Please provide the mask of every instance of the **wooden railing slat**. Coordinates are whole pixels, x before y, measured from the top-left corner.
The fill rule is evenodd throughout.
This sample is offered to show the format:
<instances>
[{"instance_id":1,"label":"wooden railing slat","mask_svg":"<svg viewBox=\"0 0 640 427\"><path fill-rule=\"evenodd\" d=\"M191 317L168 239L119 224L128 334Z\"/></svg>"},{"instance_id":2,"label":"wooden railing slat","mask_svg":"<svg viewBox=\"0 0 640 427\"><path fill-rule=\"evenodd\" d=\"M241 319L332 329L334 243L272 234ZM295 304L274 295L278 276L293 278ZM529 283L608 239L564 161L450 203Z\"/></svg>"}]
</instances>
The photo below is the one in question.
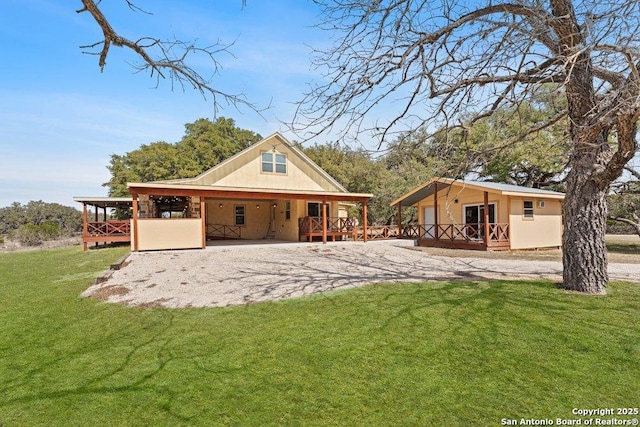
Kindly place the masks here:
<instances>
[{"instance_id":1,"label":"wooden railing slat","mask_svg":"<svg viewBox=\"0 0 640 427\"><path fill-rule=\"evenodd\" d=\"M483 239L483 228L480 222L476 224L467 224L463 225L451 224L438 224L437 229L435 224L414 224L403 227L402 238L413 239L435 239L436 234L440 240L453 241L475 241ZM509 223L493 223L489 225L489 241L494 242L509 242Z\"/></svg>"}]
</instances>

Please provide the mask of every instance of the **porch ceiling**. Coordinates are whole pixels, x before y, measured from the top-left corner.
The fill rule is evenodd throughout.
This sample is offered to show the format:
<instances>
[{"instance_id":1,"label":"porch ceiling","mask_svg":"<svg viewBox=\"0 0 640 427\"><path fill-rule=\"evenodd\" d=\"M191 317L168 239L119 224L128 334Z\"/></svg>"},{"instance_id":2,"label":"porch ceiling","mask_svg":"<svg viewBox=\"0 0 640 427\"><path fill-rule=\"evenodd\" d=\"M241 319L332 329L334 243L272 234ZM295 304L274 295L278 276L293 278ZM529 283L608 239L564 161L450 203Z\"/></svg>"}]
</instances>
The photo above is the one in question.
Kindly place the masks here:
<instances>
[{"instance_id":1,"label":"porch ceiling","mask_svg":"<svg viewBox=\"0 0 640 427\"><path fill-rule=\"evenodd\" d=\"M435 187L435 182L432 182L408 194L397 200L394 204L399 204L403 207L409 207L414 205L420 201L430 196L433 196ZM438 189L439 191L450 186L450 185L439 182L438 185Z\"/></svg>"},{"instance_id":2,"label":"porch ceiling","mask_svg":"<svg viewBox=\"0 0 640 427\"><path fill-rule=\"evenodd\" d=\"M348 201L365 202L372 197L372 194L362 193L353 193L289 190L270 189L221 187L186 185L163 185L144 183L128 183L129 192L134 195L143 194L173 196L192 196L208 198L245 199L261 200L280 199L291 199L327 201Z\"/></svg>"},{"instance_id":3,"label":"porch ceiling","mask_svg":"<svg viewBox=\"0 0 640 427\"><path fill-rule=\"evenodd\" d=\"M99 208L128 208L132 207L133 200L132 197L74 197L74 201L81 203Z\"/></svg>"}]
</instances>

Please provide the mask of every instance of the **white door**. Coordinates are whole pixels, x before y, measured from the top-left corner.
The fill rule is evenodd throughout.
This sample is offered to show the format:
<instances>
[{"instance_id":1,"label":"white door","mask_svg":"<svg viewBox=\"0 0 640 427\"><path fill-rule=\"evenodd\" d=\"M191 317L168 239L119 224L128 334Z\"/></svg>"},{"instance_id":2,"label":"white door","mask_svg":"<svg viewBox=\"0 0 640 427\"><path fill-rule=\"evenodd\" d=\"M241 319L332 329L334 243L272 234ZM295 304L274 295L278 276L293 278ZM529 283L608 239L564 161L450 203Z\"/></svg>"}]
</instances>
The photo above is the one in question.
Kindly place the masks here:
<instances>
[{"instance_id":1,"label":"white door","mask_svg":"<svg viewBox=\"0 0 640 427\"><path fill-rule=\"evenodd\" d=\"M423 222L426 228L424 235L421 237L428 238L434 238L435 234L435 214L434 207L426 207L423 212L424 218Z\"/></svg>"}]
</instances>

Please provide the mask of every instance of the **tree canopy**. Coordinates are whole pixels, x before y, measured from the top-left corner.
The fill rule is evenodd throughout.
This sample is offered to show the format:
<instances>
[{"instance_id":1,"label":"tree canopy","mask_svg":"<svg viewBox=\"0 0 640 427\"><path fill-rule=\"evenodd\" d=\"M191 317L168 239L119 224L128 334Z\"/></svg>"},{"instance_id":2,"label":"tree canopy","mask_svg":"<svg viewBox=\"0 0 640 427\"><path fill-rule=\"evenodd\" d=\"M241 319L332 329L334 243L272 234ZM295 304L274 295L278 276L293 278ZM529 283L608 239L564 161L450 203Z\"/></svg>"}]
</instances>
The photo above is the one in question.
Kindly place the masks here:
<instances>
[{"instance_id":1,"label":"tree canopy","mask_svg":"<svg viewBox=\"0 0 640 427\"><path fill-rule=\"evenodd\" d=\"M40 200L38 201L31 201L24 205L15 201L11 206L0 208L0 234L5 234L17 230L22 226L32 224L30 225L40 226L46 223L52 223L56 225L64 232L69 233L78 231L82 229L82 215L80 211L71 207L61 205L57 203L48 203Z\"/></svg>"},{"instance_id":2,"label":"tree canopy","mask_svg":"<svg viewBox=\"0 0 640 427\"><path fill-rule=\"evenodd\" d=\"M262 139L260 135L248 130L236 127L233 119L221 117L213 121L202 118L185 125L185 134L179 142L173 143L159 141L143 145L139 148L123 155L113 154L107 167L111 174L110 180L103 185L108 187L110 196L125 196L129 195L126 184L130 182L146 182L151 181L194 177L212 167L218 163Z\"/></svg>"}]
</instances>

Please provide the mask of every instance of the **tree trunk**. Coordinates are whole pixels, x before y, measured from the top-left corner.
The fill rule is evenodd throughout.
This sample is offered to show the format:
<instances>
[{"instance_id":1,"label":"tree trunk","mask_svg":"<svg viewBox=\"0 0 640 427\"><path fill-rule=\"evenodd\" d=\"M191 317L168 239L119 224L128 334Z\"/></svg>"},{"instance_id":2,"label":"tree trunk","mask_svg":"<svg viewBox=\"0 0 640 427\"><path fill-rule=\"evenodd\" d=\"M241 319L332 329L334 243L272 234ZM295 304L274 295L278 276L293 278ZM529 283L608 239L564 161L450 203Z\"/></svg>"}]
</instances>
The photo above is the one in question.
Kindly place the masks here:
<instances>
[{"instance_id":1,"label":"tree trunk","mask_svg":"<svg viewBox=\"0 0 640 427\"><path fill-rule=\"evenodd\" d=\"M606 295L606 287L608 280L607 266L608 262L605 240L607 210L606 199L607 189L600 188L590 177L588 171L575 168L569 172L567 179L567 188L563 208L564 227L563 238L563 281L562 288L584 293Z\"/></svg>"}]
</instances>

